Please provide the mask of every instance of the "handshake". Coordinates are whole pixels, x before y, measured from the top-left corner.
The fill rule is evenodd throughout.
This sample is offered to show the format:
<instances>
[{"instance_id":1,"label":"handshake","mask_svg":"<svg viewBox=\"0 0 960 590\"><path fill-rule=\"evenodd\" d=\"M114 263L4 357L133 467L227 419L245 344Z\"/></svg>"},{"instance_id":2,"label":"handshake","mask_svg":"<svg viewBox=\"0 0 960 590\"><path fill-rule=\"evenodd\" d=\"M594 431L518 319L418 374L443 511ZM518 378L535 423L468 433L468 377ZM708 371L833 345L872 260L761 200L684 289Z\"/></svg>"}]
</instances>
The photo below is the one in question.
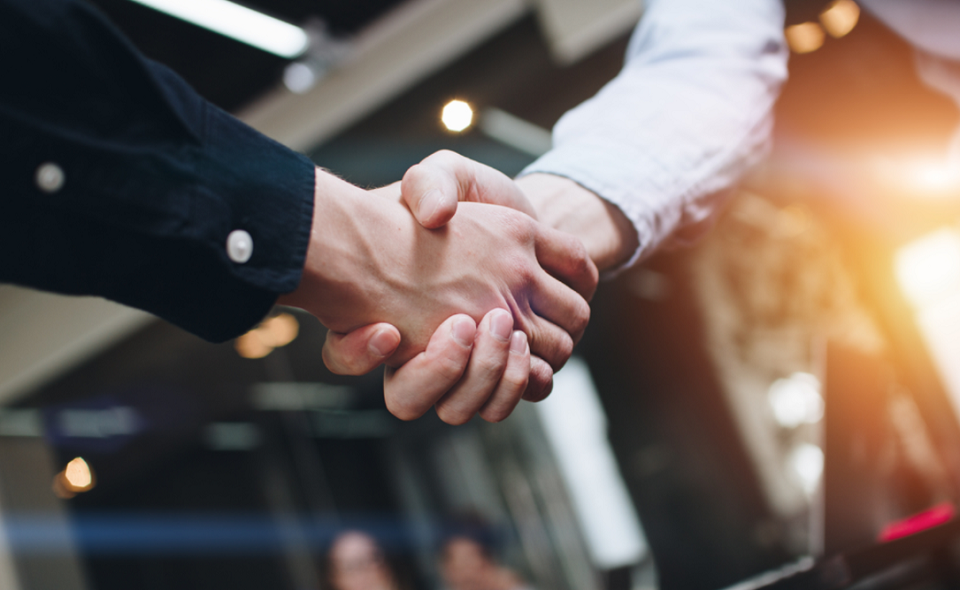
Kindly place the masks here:
<instances>
[{"instance_id":1,"label":"handshake","mask_svg":"<svg viewBox=\"0 0 960 590\"><path fill-rule=\"evenodd\" d=\"M278 303L302 308L316 316L329 330L323 353L324 362L335 373L359 375L385 363L385 397L387 408L400 419L416 419L434 406L441 420L461 425L477 414L490 422L505 419L522 399L537 401L550 394L553 373L562 367L585 330L590 314L588 303L599 279L596 262L609 266L636 242L635 232L623 216L592 193L561 177L531 178L536 190L526 190L500 172L450 152L437 152L409 170L401 182L368 192L317 169L312 233L299 289L280 298ZM604 236L603 222L583 230L591 212L611 214L631 239L618 239L619 232ZM549 225L537 216L551 206ZM585 208L576 203L583 198L591 199Z\"/></svg>"}]
</instances>

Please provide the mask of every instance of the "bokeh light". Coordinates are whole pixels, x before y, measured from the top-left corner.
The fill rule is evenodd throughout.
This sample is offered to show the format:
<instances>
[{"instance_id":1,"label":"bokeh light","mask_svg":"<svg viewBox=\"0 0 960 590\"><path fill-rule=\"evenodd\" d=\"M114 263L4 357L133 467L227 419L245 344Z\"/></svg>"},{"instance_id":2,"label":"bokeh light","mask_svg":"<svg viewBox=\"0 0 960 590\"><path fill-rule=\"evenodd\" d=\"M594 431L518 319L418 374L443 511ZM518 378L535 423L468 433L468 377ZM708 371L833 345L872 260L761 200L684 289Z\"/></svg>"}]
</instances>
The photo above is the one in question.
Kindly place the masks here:
<instances>
[{"instance_id":1,"label":"bokeh light","mask_svg":"<svg viewBox=\"0 0 960 590\"><path fill-rule=\"evenodd\" d=\"M854 0L834 0L820 15L820 21L828 34L835 38L840 38L850 33L855 27L858 22L860 14L860 9Z\"/></svg>"},{"instance_id":2,"label":"bokeh light","mask_svg":"<svg viewBox=\"0 0 960 590\"><path fill-rule=\"evenodd\" d=\"M443 124L448 130L458 133L464 131L472 125L474 117L474 113L472 107L466 102L459 100L452 100L444 106L441 116L441 120Z\"/></svg>"},{"instance_id":3,"label":"bokeh light","mask_svg":"<svg viewBox=\"0 0 960 590\"><path fill-rule=\"evenodd\" d=\"M821 387L818 379L813 374L798 372L785 379L779 379L772 384L768 393L768 398L775 418L780 425L786 428L794 428L803 424L814 424L820 421L824 414L824 402L820 392Z\"/></svg>"},{"instance_id":4,"label":"bokeh light","mask_svg":"<svg viewBox=\"0 0 960 590\"><path fill-rule=\"evenodd\" d=\"M89 491L95 486L95 478L92 470L85 460L80 457L76 457L68 463L64 469L54 477L53 488L54 493L60 498L67 499L74 497L76 494Z\"/></svg>"},{"instance_id":5,"label":"bokeh light","mask_svg":"<svg viewBox=\"0 0 960 590\"><path fill-rule=\"evenodd\" d=\"M283 79L284 84L292 93L299 94L305 94L311 90L316 84L319 77L315 69L306 63L300 62L295 62L288 65L284 70Z\"/></svg>"},{"instance_id":6,"label":"bokeh light","mask_svg":"<svg viewBox=\"0 0 960 590\"><path fill-rule=\"evenodd\" d=\"M790 26L785 29L785 34L788 44L793 52L800 54L810 53L822 47L825 39L825 34L822 27L818 23L812 22L807 22Z\"/></svg>"},{"instance_id":7,"label":"bokeh light","mask_svg":"<svg viewBox=\"0 0 960 590\"><path fill-rule=\"evenodd\" d=\"M807 442L796 447L791 454L789 461L804 490L808 495L812 495L818 487L824 469L824 453L819 446Z\"/></svg>"},{"instance_id":8,"label":"bokeh light","mask_svg":"<svg viewBox=\"0 0 960 590\"><path fill-rule=\"evenodd\" d=\"M296 318L288 313L281 313L266 320L257 327L235 340L235 348L241 357L251 359L257 359L266 357L275 349L288 345L295 340L299 333L299 324Z\"/></svg>"}]
</instances>

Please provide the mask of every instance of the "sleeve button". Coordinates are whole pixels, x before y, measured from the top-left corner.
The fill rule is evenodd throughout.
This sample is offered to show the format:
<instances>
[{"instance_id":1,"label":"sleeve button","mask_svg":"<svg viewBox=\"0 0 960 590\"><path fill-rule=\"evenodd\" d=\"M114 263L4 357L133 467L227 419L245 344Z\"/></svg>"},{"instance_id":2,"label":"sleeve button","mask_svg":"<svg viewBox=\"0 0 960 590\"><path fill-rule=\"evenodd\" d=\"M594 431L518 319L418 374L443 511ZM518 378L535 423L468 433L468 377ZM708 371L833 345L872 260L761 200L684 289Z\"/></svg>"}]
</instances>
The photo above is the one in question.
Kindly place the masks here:
<instances>
[{"instance_id":1,"label":"sleeve button","mask_svg":"<svg viewBox=\"0 0 960 590\"><path fill-rule=\"evenodd\" d=\"M65 176L61 167L54 163L47 162L39 166L35 175L35 181L38 188L49 195L57 192L63 187L65 180Z\"/></svg>"},{"instance_id":2,"label":"sleeve button","mask_svg":"<svg viewBox=\"0 0 960 590\"><path fill-rule=\"evenodd\" d=\"M234 230L229 235L227 241L227 252L230 259L239 264L243 264L249 261L253 252L253 241L251 235L247 232L243 230Z\"/></svg>"}]
</instances>

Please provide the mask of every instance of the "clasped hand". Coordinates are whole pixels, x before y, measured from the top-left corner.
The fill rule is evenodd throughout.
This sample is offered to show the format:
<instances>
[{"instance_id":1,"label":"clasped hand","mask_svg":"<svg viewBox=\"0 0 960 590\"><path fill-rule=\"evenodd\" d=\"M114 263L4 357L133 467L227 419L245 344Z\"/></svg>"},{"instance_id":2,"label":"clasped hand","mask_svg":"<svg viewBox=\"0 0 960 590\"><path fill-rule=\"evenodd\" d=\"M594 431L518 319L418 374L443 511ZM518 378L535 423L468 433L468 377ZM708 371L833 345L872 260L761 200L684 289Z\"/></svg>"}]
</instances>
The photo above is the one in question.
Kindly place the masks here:
<instances>
[{"instance_id":1,"label":"clasped hand","mask_svg":"<svg viewBox=\"0 0 960 590\"><path fill-rule=\"evenodd\" d=\"M279 300L314 313L329 330L323 353L325 364L337 374L363 374L385 362L385 401L390 412L403 419L414 419L435 406L440 419L453 424L464 423L477 413L491 422L508 417L521 398L538 401L550 393L553 373L566 362L589 321L589 300L597 283L597 271L578 239L538 223L532 206L514 182L499 172L450 152L439 152L407 171L402 182L367 192L318 169L313 229L300 288Z\"/></svg>"}]
</instances>

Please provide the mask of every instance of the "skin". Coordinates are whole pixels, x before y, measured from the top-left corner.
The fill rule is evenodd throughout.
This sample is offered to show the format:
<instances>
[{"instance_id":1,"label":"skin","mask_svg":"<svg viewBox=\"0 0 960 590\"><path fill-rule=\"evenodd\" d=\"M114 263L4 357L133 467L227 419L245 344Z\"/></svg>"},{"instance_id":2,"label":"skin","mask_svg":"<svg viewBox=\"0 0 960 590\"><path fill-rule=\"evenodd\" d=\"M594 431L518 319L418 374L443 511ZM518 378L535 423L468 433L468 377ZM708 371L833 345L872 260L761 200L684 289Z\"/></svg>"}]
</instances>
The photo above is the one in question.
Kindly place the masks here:
<instances>
[{"instance_id":1,"label":"skin","mask_svg":"<svg viewBox=\"0 0 960 590\"><path fill-rule=\"evenodd\" d=\"M449 151L441 151L430 156L407 172L402 182L402 197L423 227L434 228L441 227L455 217L459 202L471 202L501 205L527 214L548 226L576 237L584 246L589 256L600 270L613 268L626 262L639 245L635 227L618 208L567 178L545 174L533 174L514 181L494 169Z\"/></svg>"},{"instance_id":2,"label":"skin","mask_svg":"<svg viewBox=\"0 0 960 590\"><path fill-rule=\"evenodd\" d=\"M402 197L419 221L427 228L441 227L455 217L460 200L501 205L538 218L547 225L578 238L597 267L603 271L627 262L640 241L633 225L619 209L569 179L545 174L532 174L515 182L493 169L453 153L444 151L434 154L407 172L401 187ZM469 395L474 397L470 403L461 403L456 419L451 421L440 403L437 407L438 415L447 422L461 423L468 409L477 407L482 418L491 421L504 420L509 403L498 404L498 412L489 412L488 400L506 398L490 380L478 379L468 370L470 366L505 367L504 373L522 370L522 364L499 348L488 345L490 339L483 337L485 326L480 324L471 355L465 356L463 347L441 328L430 341L430 356L421 358L415 363L388 370L384 383L384 394L389 408L393 398L410 396L424 387L430 387L430 399L439 389L459 391L461 400ZM375 369L390 353L392 344L397 341L396 328L387 324L376 324L348 334L329 333L323 350L327 365L344 374L361 375ZM552 373L543 361L534 356L531 360L528 387L523 397L530 401L538 401L548 395L552 386ZM383 346L370 346L378 337Z\"/></svg>"},{"instance_id":3,"label":"skin","mask_svg":"<svg viewBox=\"0 0 960 590\"><path fill-rule=\"evenodd\" d=\"M519 376L531 350L552 373L565 363L589 321L589 305L580 293L591 296L598 272L578 240L536 222L527 212L470 201L459 206L456 217L437 228L422 227L396 193L391 199L390 188L371 194L318 169L312 233L300 286L292 293L281 297L277 303L299 307L313 314L336 335L365 327L362 349L383 352L378 360L397 370L388 372L387 409L402 419L417 418L435 404L447 422L462 423L480 411L493 420L502 419L516 404L531 374L539 374L528 359L527 380ZM350 369L348 356L328 352L323 356L332 370ZM409 378L418 367L421 375L437 376L446 387L431 386L427 391L410 388L414 383L428 383L432 378ZM469 361L474 346L492 353ZM527 342L522 346L515 330L523 333Z\"/></svg>"},{"instance_id":4,"label":"skin","mask_svg":"<svg viewBox=\"0 0 960 590\"><path fill-rule=\"evenodd\" d=\"M386 563L381 552L374 539L363 533L356 531L348 531L338 536L331 547L328 557L330 568L330 581L332 586L338 590L396 590L397 585L393 575Z\"/></svg>"},{"instance_id":5,"label":"skin","mask_svg":"<svg viewBox=\"0 0 960 590\"><path fill-rule=\"evenodd\" d=\"M530 200L542 223L576 237L582 242L589 256L600 271L616 268L627 262L638 247L639 241L635 227L619 208L567 178L544 174L532 174L516 181L518 186Z\"/></svg>"},{"instance_id":6,"label":"skin","mask_svg":"<svg viewBox=\"0 0 960 590\"><path fill-rule=\"evenodd\" d=\"M444 545L441 564L441 571L446 585L452 590L510 590L522 587L523 583L516 575L493 562L480 545L468 538L454 537Z\"/></svg>"},{"instance_id":7,"label":"skin","mask_svg":"<svg viewBox=\"0 0 960 590\"><path fill-rule=\"evenodd\" d=\"M545 174L530 175L515 182L497 171L451 152L438 152L408 171L401 185L402 197L421 224L428 228L441 227L455 217L459 200L502 205L538 218L547 225L576 237L599 269L613 268L626 262L636 249L639 241L633 225L619 209L569 179ZM465 358L463 349L445 332L438 330L431 341L431 356L413 365L405 365L388 373L385 383L385 396L389 407L391 399L414 391L428 383L435 389L456 388L469 391L474 400L461 406L464 412L473 407L480 407L479 416L495 422L506 417L503 412L484 412L486 400L494 399L492 380L477 380L468 368L476 363L487 367L504 366L519 371L519 363L501 349L485 345L484 325L480 325L472 355ZM391 334L396 329L386 324L378 324L347 334L330 333L324 349L325 358L343 374L363 374L379 365L390 353ZM534 355L530 367L530 383L524 398L534 402L547 396L552 385L552 372L548 373L542 361ZM374 333L382 338L383 348L370 348ZM458 366L464 368L465 377L452 368ZM438 415L448 421L439 404ZM403 374L403 380L391 379L399 373ZM544 387L543 380L548 374L550 381ZM459 414L456 423L460 423L464 415Z\"/></svg>"}]
</instances>

